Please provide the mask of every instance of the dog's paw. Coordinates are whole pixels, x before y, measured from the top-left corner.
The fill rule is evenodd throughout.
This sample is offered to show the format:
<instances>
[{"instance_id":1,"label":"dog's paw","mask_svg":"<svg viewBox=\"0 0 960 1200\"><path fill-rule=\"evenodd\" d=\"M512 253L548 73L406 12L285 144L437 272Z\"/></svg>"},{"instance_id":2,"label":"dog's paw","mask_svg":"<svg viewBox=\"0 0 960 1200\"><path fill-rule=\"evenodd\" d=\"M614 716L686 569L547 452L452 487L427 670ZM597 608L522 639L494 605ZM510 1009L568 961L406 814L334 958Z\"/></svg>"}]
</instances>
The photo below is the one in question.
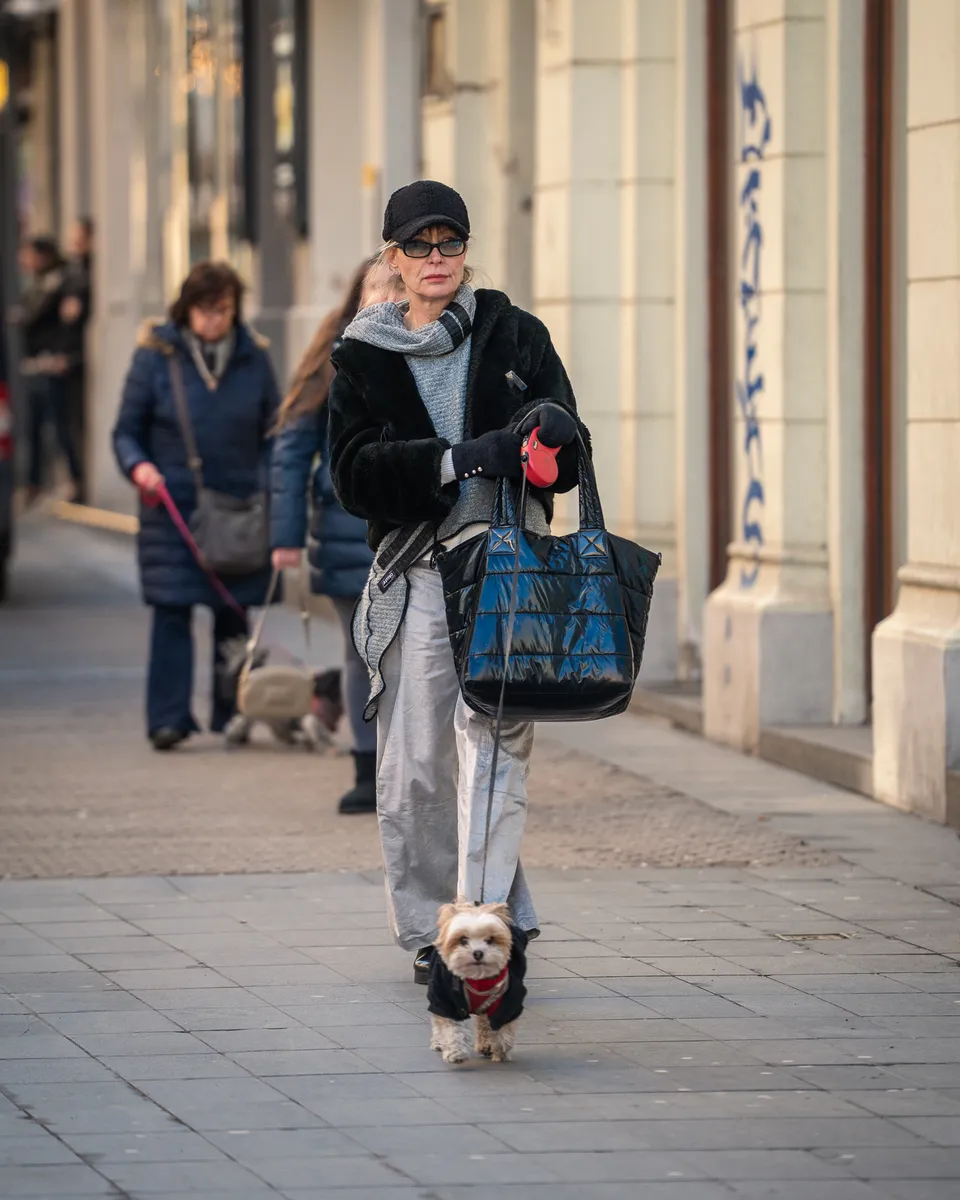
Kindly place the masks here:
<instances>
[{"instance_id":1,"label":"dog's paw","mask_svg":"<svg viewBox=\"0 0 960 1200\"><path fill-rule=\"evenodd\" d=\"M327 752L331 752L337 748L334 738L313 714L309 714L300 719L299 730L301 739L306 749L310 751L320 750Z\"/></svg>"},{"instance_id":2,"label":"dog's paw","mask_svg":"<svg viewBox=\"0 0 960 1200\"><path fill-rule=\"evenodd\" d=\"M443 1061L452 1064L458 1064L467 1060L468 1054L466 1050L460 1046L449 1046L443 1049L442 1054Z\"/></svg>"},{"instance_id":3,"label":"dog's paw","mask_svg":"<svg viewBox=\"0 0 960 1200\"><path fill-rule=\"evenodd\" d=\"M250 736L250 722L243 714L236 714L228 723L224 730L224 739L225 745L228 749L247 744Z\"/></svg>"},{"instance_id":4,"label":"dog's paw","mask_svg":"<svg viewBox=\"0 0 960 1200\"><path fill-rule=\"evenodd\" d=\"M476 1053L486 1058L491 1058L493 1054L493 1048L489 1040L478 1038L475 1047Z\"/></svg>"},{"instance_id":5,"label":"dog's paw","mask_svg":"<svg viewBox=\"0 0 960 1200\"><path fill-rule=\"evenodd\" d=\"M495 1045L490 1048L489 1058L496 1063L501 1063L509 1061L510 1057L510 1051L509 1047L499 1045Z\"/></svg>"}]
</instances>

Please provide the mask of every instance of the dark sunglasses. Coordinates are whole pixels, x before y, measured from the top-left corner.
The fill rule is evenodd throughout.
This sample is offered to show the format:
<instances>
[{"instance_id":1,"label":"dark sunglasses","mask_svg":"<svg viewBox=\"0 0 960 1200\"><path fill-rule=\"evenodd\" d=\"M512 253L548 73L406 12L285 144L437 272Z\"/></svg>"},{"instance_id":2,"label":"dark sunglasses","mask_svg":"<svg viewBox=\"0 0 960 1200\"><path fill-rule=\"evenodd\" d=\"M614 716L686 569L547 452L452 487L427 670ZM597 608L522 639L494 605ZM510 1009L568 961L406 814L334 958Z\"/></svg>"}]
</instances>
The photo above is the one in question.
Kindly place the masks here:
<instances>
[{"instance_id":1,"label":"dark sunglasses","mask_svg":"<svg viewBox=\"0 0 960 1200\"><path fill-rule=\"evenodd\" d=\"M466 243L464 239L456 238L449 238L439 242L431 242L421 239L412 239L403 243L401 248L405 256L412 258L428 258L434 248L438 249L441 255L445 257L455 257L465 253Z\"/></svg>"}]
</instances>

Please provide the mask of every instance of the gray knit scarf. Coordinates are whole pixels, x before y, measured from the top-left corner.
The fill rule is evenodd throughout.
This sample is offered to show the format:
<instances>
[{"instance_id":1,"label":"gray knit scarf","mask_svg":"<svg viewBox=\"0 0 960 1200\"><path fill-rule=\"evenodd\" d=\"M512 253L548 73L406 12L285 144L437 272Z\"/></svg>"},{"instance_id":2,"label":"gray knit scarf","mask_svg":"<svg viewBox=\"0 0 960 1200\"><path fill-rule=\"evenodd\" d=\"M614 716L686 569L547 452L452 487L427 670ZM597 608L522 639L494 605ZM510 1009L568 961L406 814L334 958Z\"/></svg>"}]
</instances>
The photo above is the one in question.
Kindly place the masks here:
<instances>
[{"instance_id":1,"label":"gray knit scarf","mask_svg":"<svg viewBox=\"0 0 960 1200\"><path fill-rule=\"evenodd\" d=\"M231 327L230 331L222 338L214 342L204 342L188 328L183 329L183 337L200 374L209 390L215 390L226 369L231 358L236 344L236 327Z\"/></svg>"},{"instance_id":2,"label":"gray knit scarf","mask_svg":"<svg viewBox=\"0 0 960 1200\"><path fill-rule=\"evenodd\" d=\"M476 297L468 285L462 285L451 302L435 321L414 330L408 329L403 321L408 305L388 302L362 309L346 330L344 336L404 355L438 436L454 444L462 440L467 377L469 366L472 322L476 311Z\"/></svg>"}]
</instances>

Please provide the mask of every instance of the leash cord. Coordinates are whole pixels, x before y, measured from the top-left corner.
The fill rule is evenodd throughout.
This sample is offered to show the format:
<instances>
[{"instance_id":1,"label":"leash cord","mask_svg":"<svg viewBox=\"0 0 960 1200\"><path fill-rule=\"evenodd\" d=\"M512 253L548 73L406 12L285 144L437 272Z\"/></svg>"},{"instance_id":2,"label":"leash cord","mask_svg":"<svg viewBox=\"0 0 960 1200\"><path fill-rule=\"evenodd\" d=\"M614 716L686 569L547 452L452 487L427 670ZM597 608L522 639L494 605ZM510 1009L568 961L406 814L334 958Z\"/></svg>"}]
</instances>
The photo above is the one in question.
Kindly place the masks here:
<instances>
[{"instance_id":1,"label":"leash cord","mask_svg":"<svg viewBox=\"0 0 960 1200\"><path fill-rule=\"evenodd\" d=\"M503 673L494 732L494 738L487 800L480 893L480 904L484 903L486 873L492 810L495 794L496 778L500 748L508 673L518 606L518 587L521 552L521 538L524 525L528 482L525 470L522 476L521 491L516 523L516 545L512 576L509 610L504 642Z\"/></svg>"}]
</instances>

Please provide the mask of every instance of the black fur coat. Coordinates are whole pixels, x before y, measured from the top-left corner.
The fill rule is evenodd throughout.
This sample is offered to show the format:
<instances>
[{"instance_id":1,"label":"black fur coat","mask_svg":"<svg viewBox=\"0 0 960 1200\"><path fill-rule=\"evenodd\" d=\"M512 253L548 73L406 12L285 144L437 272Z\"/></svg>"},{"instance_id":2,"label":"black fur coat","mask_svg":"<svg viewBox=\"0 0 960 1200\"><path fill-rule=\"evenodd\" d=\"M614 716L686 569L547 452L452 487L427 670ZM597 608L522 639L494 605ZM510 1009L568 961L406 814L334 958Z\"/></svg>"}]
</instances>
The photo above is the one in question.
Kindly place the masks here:
<instances>
[{"instance_id":1,"label":"black fur coat","mask_svg":"<svg viewBox=\"0 0 960 1200\"><path fill-rule=\"evenodd\" d=\"M374 550L393 528L429 522L440 525L459 500L459 483L440 485L441 461L450 443L438 437L403 355L348 338L333 355L337 373L329 395L329 428L332 478L340 502L346 510L369 521L368 541ZM477 290L468 373L464 439L513 425L548 398L576 413L576 401L566 373L542 321L511 304L507 296L495 290ZM567 446L558 455L559 477L551 493L536 490L550 520L553 510L552 493L571 491L577 484L576 446ZM529 388L524 394L516 391L504 377L513 370ZM589 448L589 434L581 424L581 434Z\"/></svg>"}]
</instances>

